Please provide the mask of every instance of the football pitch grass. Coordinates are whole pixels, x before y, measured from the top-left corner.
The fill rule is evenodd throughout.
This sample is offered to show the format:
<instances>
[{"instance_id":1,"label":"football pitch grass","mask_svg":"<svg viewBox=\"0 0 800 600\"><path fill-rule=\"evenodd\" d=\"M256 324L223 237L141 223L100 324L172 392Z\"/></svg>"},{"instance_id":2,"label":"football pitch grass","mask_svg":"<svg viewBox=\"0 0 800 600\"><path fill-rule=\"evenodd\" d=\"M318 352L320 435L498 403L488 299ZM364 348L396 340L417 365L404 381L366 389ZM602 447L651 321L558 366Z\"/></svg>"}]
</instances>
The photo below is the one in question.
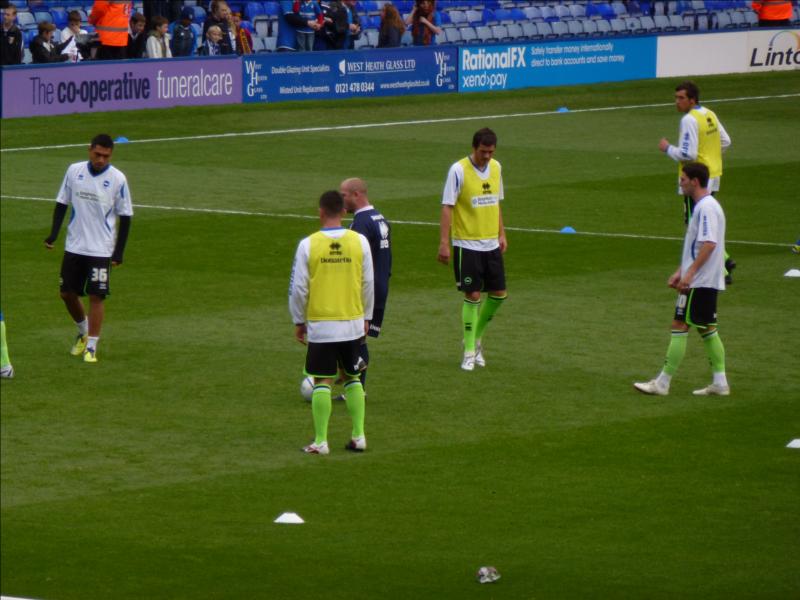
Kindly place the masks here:
<instances>
[{"instance_id":1,"label":"football pitch grass","mask_svg":"<svg viewBox=\"0 0 800 600\"><path fill-rule=\"evenodd\" d=\"M646 397L631 386L658 373L668 344L674 296L665 281L678 264L683 230L675 164L656 149L661 136L675 142L679 117L671 103L674 79L476 95L166 110L3 121L1 298L16 378L2 381L2 594L40 599L337 598L798 598L800 591L800 451L785 446L800 435L798 280L782 276L800 263L789 247L800 234L800 76L788 73L697 78L703 95L733 138L719 197L726 212L735 283L719 299L720 332L726 348L731 397L693 397L690 391L711 382L707 359L695 332L668 397ZM350 422L342 402L333 407L330 457L305 456L298 450L314 436L309 406L298 395L305 349L294 340L285 294L297 241L315 230L318 195L351 175L366 178L373 203L393 222L394 269L383 334L370 344L366 454L346 453ZM89 138L102 131L136 140L301 129L319 130L117 145L112 162L128 176L136 209L124 264L114 271L96 366L68 355L74 331L56 291L64 230L54 251L44 250L56 192L68 163L85 160ZM436 263L441 188L450 163L468 154L472 133L483 125L495 128L504 176L509 298L484 336L488 367L468 374L460 370L460 300L449 268ZM496 565L503 578L491 586L474 582L480 565ZM302 515L304 526L272 523L285 510Z\"/></svg>"}]
</instances>

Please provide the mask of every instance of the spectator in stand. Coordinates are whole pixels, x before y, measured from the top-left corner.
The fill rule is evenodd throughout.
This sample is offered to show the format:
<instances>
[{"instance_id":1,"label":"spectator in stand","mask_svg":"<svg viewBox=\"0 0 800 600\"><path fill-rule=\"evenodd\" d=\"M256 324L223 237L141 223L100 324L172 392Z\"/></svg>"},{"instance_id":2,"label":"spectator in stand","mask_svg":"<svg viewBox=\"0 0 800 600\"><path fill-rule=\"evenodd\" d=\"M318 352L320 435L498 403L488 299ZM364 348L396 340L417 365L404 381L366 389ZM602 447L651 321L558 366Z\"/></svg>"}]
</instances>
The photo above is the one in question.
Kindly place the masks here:
<instances>
[{"instance_id":1,"label":"spectator in stand","mask_svg":"<svg viewBox=\"0 0 800 600\"><path fill-rule=\"evenodd\" d=\"M217 26L223 34L218 43L220 47L220 53L225 55L234 53L236 49L234 38L230 23L231 19L231 12L227 2L220 0L213 0L210 5L210 14L208 15L204 24L204 38L208 39L207 33L210 27Z\"/></svg>"},{"instance_id":2,"label":"spectator in stand","mask_svg":"<svg viewBox=\"0 0 800 600\"><path fill-rule=\"evenodd\" d=\"M436 44L436 35L442 34L441 23L441 18L435 7L435 0L416 0L414 8L405 21L411 28L413 43L416 46L427 46Z\"/></svg>"},{"instance_id":3,"label":"spectator in stand","mask_svg":"<svg viewBox=\"0 0 800 600\"><path fill-rule=\"evenodd\" d=\"M97 55L98 60L119 60L127 58L127 54L129 23L132 10L132 2L124 0L95 0L89 18L89 22L94 25L99 36L100 44Z\"/></svg>"},{"instance_id":4,"label":"spectator in stand","mask_svg":"<svg viewBox=\"0 0 800 600\"><path fill-rule=\"evenodd\" d=\"M168 31L169 25L167 18L159 15L154 17L152 21L153 28L146 42L146 57L154 59L172 58Z\"/></svg>"},{"instance_id":5,"label":"spectator in stand","mask_svg":"<svg viewBox=\"0 0 800 600\"><path fill-rule=\"evenodd\" d=\"M196 43L196 35L192 26L194 12L191 7L184 7L180 15L180 20L173 22L170 26L170 46L173 57L188 56L193 56Z\"/></svg>"},{"instance_id":6,"label":"spectator in stand","mask_svg":"<svg viewBox=\"0 0 800 600\"><path fill-rule=\"evenodd\" d=\"M220 27L215 25L208 28L205 41L198 50L198 54L202 56L218 56L232 53L230 46L222 43L224 35Z\"/></svg>"},{"instance_id":7,"label":"spectator in stand","mask_svg":"<svg viewBox=\"0 0 800 600\"><path fill-rule=\"evenodd\" d=\"M299 0L297 3L297 9L296 13L302 18L304 22L296 28L296 48L300 51L313 51L314 43L315 32L322 28L324 21L322 10L319 4L316 0Z\"/></svg>"},{"instance_id":8,"label":"spectator in stand","mask_svg":"<svg viewBox=\"0 0 800 600\"><path fill-rule=\"evenodd\" d=\"M88 31L81 28L81 14L77 11L74 10L69 12L68 17L68 25L61 32L61 41L64 42L77 35L87 35Z\"/></svg>"},{"instance_id":9,"label":"spectator in stand","mask_svg":"<svg viewBox=\"0 0 800 600\"><path fill-rule=\"evenodd\" d=\"M329 35L331 40L331 44L334 49L352 49L354 46L354 41L360 36L361 32L358 15L355 8L356 0L335 0L330 3L331 19L331 23L329 26Z\"/></svg>"},{"instance_id":10,"label":"spectator in stand","mask_svg":"<svg viewBox=\"0 0 800 600\"><path fill-rule=\"evenodd\" d=\"M397 9L394 5L388 3L383 5L381 16L381 23L379 31L378 48L397 47L401 46L402 37L406 29L405 25Z\"/></svg>"},{"instance_id":11,"label":"spectator in stand","mask_svg":"<svg viewBox=\"0 0 800 600\"><path fill-rule=\"evenodd\" d=\"M752 9L757 13L759 27L789 27L792 16L792 2L787 0L765 0L761 2L752 2Z\"/></svg>"},{"instance_id":12,"label":"spectator in stand","mask_svg":"<svg viewBox=\"0 0 800 600\"><path fill-rule=\"evenodd\" d=\"M146 18L140 13L134 13L130 22L130 32L128 36L127 53L127 58L136 59L144 58L146 49L147 35L145 32Z\"/></svg>"},{"instance_id":13,"label":"spectator in stand","mask_svg":"<svg viewBox=\"0 0 800 600\"><path fill-rule=\"evenodd\" d=\"M0 28L0 65L10 65L21 64L23 59L23 36L21 31L15 23L17 12L17 8L13 5L9 5L3 9L3 19L2 28Z\"/></svg>"},{"instance_id":14,"label":"spectator in stand","mask_svg":"<svg viewBox=\"0 0 800 600\"><path fill-rule=\"evenodd\" d=\"M63 62L70 59L69 54L62 54L62 50L71 42L69 41L59 44L52 42L53 33L56 29L55 25L49 22L41 22L38 26L38 34L30 43L29 47L32 57L32 63L50 63Z\"/></svg>"},{"instance_id":15,"label":"spectator in stand","mask_svg":"<svg viewBox=\"0 0 800 600\"><path fill-rule=\"evenodd\" d=\"M248 29L242 26L242 17L240 12L234 12L232 15L233 30L236 44L236 50L238 55L246 55L253 54L253 48L252 35Z\"/></svg>"}]
</instances>

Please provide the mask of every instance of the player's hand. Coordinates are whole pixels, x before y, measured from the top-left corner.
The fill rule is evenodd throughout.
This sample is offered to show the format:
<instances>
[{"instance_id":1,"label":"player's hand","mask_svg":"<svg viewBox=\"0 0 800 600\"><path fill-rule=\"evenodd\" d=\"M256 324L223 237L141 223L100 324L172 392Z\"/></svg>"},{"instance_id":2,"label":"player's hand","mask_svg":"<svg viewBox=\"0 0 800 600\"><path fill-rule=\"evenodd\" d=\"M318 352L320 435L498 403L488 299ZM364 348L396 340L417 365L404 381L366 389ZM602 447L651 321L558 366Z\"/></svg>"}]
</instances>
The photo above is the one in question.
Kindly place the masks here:
<instances>
[{"instance_id":1,"label":"player's hand","mask_svg":"<svg viewBox=\"0 0 800 600\"><path fill-rule=\"evenodd\" d=\"M366 320L364 322L364 335L367 336L369 332L370 322Z\"/></svg>"},{"instance_id":2,"label":"player's hand","mask_svg":"<svg viewBox=\"0 0 800 600\"><path fill-rule=\"evenodd\" d=\"M660 151L665 152L667 151L670 145L670 143L666 138L662 138L659 142L659 147Z\"/></svg>"},{"instance_id":3,"label":"player's hand","mask_svg":"<svg viewBox=\"0 0 800 600\"><path fill-rule=\"evenodd\" d=\"M117 267L121 265L122 263L122 261L118 261L112 260L111 263L112 267Z\"/></svg>"},{"instance_id":4,"label":"player's hand","mask_svg":"<svg viewBox=\"0 0 800 600\"><path fill-rule=\"evenodd\" d=\"M450 254L450 247L448 243L442 243L439 247L437 259L440 262L444 264L449 264Z\"/></svg>"},{"instance_id":5,"label":"player's hand","mask_svg":"<svg viewBox=\"0 0 800 600\"><path fill-rule=\"evenodd\" d=\"M54 248L54 241L49 238L48 238L44 240L44 244L46 249L51 250Z\"/></svg>"},{"instance_id":6,"label":"player's hand","mask_svg":"<svg viewBox=\"0 0 800 600\"><path fill-rule=\"evenodd\" d=\"M501 253L505 253L507 249L508 246L507 239L503 233L498 239L499 247L501 251Z\"/></svg>"},{"instance_id":7,"label":"player's hand","mask_svg":"<svg viewBox=\"0 0 800 600\"><path fill-rule=\"evenodd\" d=\"M678 288L678 283L681 278L680 268L670 276L667 283L669 287L676 289Z\"/></svg>"},{"instance_id":8,"label":"player's hand","mask_svg":"<svg viewBox=\"0 0 800 600\"><path fill-rule=\"evenodd\" d=\"M302 345L307 345L306 340L307 329L305 324L301 324L299 325L295 325L295 337Z\"/></svg>"}]
</instances>

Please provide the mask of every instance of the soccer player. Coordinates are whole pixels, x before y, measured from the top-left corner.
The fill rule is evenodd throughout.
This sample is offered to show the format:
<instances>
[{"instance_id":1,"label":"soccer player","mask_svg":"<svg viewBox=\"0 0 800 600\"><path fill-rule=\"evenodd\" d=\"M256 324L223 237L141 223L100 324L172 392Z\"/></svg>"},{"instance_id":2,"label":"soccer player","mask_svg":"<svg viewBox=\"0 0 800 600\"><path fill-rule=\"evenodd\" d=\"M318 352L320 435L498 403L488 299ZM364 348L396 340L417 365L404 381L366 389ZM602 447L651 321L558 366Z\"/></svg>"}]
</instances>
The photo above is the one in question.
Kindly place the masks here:
<instances>
[{"instance_id":1,"label":"soccer player","mask_svg":"<svg viewBox=\"0 0 800 600\"><path fill-rule=\"evenodd\" d=\"M351 229L367 237L371 250L374 279L374 302L373 315L369 325L368 337L376 338L380 335L388 294L392 263L391 240L391 228L389 223L381 213L370 204L366 182L358 178L349 178L341 182L340 190L347 212L354 215ZM363 387L365 386L367 366L370 360L366 336L360 345L360 356L363 361L360 378Z\"/></svg>"},{"instance_id":2,"label":"soccer player","mask_svg":"<svg viewBox=\"0 0 800 600\"><path fill-rule=\"evenodd\" d=\"M704 164L694 162L683 165L680 181L682 192L693 199L694 209L685 234L681 265L668 279L668 285L679 292L671 328L672 332L664 366L656 379L642 383L634 383L634 387L642 393L665 396L669 393L671 378L676 372L684 356L690 327L696 327L703 340L706 352L712 367L713 381L706 387L694 391L694 395L703 396L713 395L728 396L730 391L725 372L725 351L717 330L717 300L718 292L725 289L724 267L726 219L723 210L708 188L709 170Z\"/></svg>"},{"instance_id":3,"label":"soccer player","mask_svg":"<svg viewBox=\"0 0 800 600\"><path fill-rule=\"evenodd\" d=\"M314 442L302 448L305 453L326 455L330 452L327 439L328 424L332 408L331 387L341 367L345 375L345 402L352 421L352 436L345 449L363 453L367 445L364 431L365 407L363 387L359 379L358 361L362 337L366 335L373 312L374 290L372 258L368 241L362 234L341 227L345 212L343 199L339 191L327 191L320 196L319 207L321 230L303 239L299 244L295 255L289 289L289 308L295 327L295 338L307 346L305 373L315 379L311 403L315 434Z\"/></svg>"},{"instance_id":4,"label":"soccer player","mask_svg":"<svg viewBox=\"0 0 800 600\"><path fill-rule=\"evenodd\" d=\"M685 114L680 121L679 140L680 146L673 146L666 138L662 138L659 143L660 150L679 163L679 179L681 174L681 166L688 162L695 161L706 165L710 171L709 188L712 195L719 191L723 167L722 153L731 145L730 137L714 112L699 104L700 89L692 81L686 81L675 87L675 103L677 111ZM694 207L691 198L684 195L684 220L687 225ZM726 283L732 283L730 272L735 268L736 262L726 256ZM677 193L681 194L680 185Z\"/></svg>"},{"instance_id":5,"label":"soccer player","mask_svg":"<svg viewBox=\"0 0 800 600\"><path fill-rule=\"evenodd\" d=\"M0 378L13 378L14 374L14 369L10 362L6 338L6 329L2 311L0 311Z\"/></svg>"},{"instance_id":6,"label":"soccer player","mask_svg":"<svg viewBox=\"0 0 800 600\"><path fill-rule=\"evenodd\" d=\"M507 245L500 205L504 197L501 166L493 157L497 142L496 134L490 129L484 128L474 133L471 154L455 163L450 168L443 192L438 260L447 265L451 257L451 235L453 250L453 263L457 288L464 293L462 315L464 352L461 368L471 372L476 365L485 366L482 343L482 337L487 325L507 296L503 257ZM484 290L489 291L486 300L481 304L481 294Z\"/></svg>"},{"instance_id":7,"label":"soccer player","mask_svg":"<svg viewBox=\"0 0 800 600\"><path fill-rule=\"evenodd\" d=\"M125 175L110 164L114 143L110 136L101 133L92 139L89 149L89 161L73 163L68 168L56 200L50 235L43 241L48 250L53 248L68 208L72 206L61 269L60 296L79 330L70 354L83 357L84 362L97 363L97 348L104 316L104 300L110 293L110 280L111 266L121 266L133 213L131 196ZM87 294L89 298L88 319L81 297ZM119 217L119 233L115 232Z\"/></svg>"}]
</instances>

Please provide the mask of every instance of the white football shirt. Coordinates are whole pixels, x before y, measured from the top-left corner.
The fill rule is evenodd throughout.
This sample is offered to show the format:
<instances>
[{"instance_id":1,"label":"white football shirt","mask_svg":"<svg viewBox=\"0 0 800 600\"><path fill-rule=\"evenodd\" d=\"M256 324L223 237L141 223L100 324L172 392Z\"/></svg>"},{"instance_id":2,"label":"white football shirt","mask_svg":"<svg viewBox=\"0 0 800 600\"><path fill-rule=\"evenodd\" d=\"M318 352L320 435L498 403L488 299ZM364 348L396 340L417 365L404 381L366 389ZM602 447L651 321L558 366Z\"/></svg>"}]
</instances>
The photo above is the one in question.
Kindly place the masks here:
<instances>
[{"instance_id":1,"label":"white football shirt","mask_svg":"<svg viewBox=\"0 0 800 600\"><path fill-rule=\"evenodd\" d=\"M111 164L99 175L92 175L87 160L69 166L55 201L73 207L69 220L65 250L72 253L88 256L101 257L111 257L116 242L116 216L133 216L132 201L125 175Z\"/></svg>"},{"instance_id":2,"label":"white football shirt","mask_svg":"<svg viewBox=\"0 0 800 600\"><path fill-rule=\"evenodd\" d=\"M698 254L703 243L707 241L714 242L716 245L710 257L706 262L696 273L690 285L691 288L711 288L719 290L725 290L725 236L726 222L724 213L718 201L713 196L708 195L695 204L694 210L686 231L681 264L681 272L685 273L694 261Z\"/></svg>"}]
</instances>

